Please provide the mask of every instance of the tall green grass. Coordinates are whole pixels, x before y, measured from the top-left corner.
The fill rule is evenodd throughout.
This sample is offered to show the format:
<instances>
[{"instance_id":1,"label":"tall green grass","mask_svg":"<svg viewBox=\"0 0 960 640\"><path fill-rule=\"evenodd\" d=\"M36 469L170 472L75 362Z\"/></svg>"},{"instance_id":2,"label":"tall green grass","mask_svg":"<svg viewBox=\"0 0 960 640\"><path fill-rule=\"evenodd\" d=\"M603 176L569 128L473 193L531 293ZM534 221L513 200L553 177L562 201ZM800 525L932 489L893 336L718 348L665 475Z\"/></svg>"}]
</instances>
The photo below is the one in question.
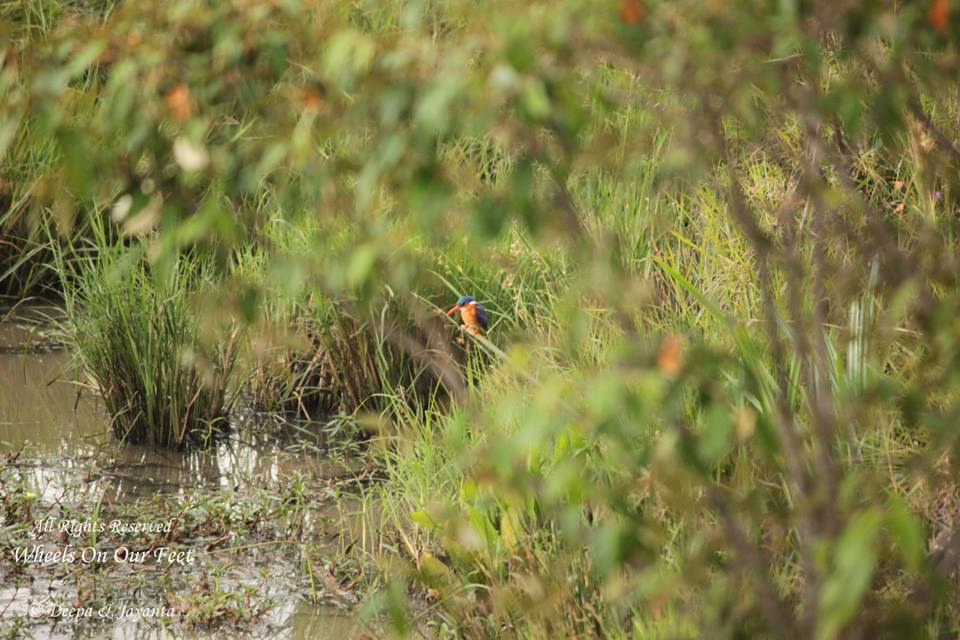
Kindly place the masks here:
<instances>
[{"instance_id":1,"label":"tall green grass","mask_svg":"<svg viewBox=\"0 0 960 640\"><path fill-rule=\"evenodd\" d=\"M76 239L88 233L85 210L90 204L81 202L72 191L72 182L57 165L63 160L62 148L56 134L56 126L66 124L45 118L38 110L23 112L13 110L5 115L4 127L11 127L11 137L0 150L0 298L18 299L30 296L56 299L60 297L57 274L50 269L53 262L48 236L53 234ZM105 20L117 4L117 0L97 0L80 4L51 0L0 1L0 21L3 25L2 46L13 45L6 53L8 62L18 51L40 46L62 24L72 19L96 16L98 20ZM73 84L71 93L63 104L71 114L66 121L92 121L95 117L99 80L96 74L87 74ZM19 95L27 89L35 78L27 72L13 73L0 91L8 95Z\"/></svg>"},{"instance_id":2,"label":"tall green grass","mask_svg":"<svg viewBox=\"0 0 960 640\"><path fill-rule=\"evenodd\" d=\"M256 403L264 409L318 416L391 411L398 396L412 407L425 407L460 395L468 380L460 370L471 346L458 332L457 321L444 313L462 295L473 295L486 305L491 318L491 339L502 345L536 327L549 327L555 321L567 273L564 256L543 256L518 232L493 251L482 251L468 240L453 240L441 247L432 247L396 228L394 235L411 238L403 249L416 255L416 266L395 289L412 289L413 295L397 295L389 285L370 289L362 282L344 285L343 249L352 250L353 234L347 229L321 227L312 216L275 216L260 229L261 239L236 250L232 274L239 285L260 292L254 329L251 333L252 365L248 384Z\"/></svg>"},{"instance_id":3,"label":"tall green grass","mask_svg":"<svg viewBox=\"0 0 960 640\"><path fill-rule=\"evenodd\" d=\"M561 251L546 259L520 235L479 255L466 250L436 255L445 287L480 297L496 319L489 339L500 346L489 350L479 341L463 364L468 391L462 403L410 405L400 394L389 394L391 429L380 452L387 481L371 489L371 503L385 521L366 552L380 559L387 544L411 563L402 574L413 590L433 597L444 625L467 637L697 637L697 630L715 624L702 616L725 606L727 596L709 585L730 575L722 557L707 563L708 531L718 524L702 507L702 496L677 460L690 457L713 461L715 477L732 491L747 493L782 482L781 471L763 452L764 422L778 411L774 388L775 364L764 332L750 330L750 319L761 315L761 295L752 253L731 223L721 199L709 189L664 194L644 180L625 184L598 172L585 172L571 188L599 242L610 242L613 274L603 262L589 270L568 267ZM909 438L895 415L858 416L835 441L846 472L886 474L891 493L909 497L910 508L929 518L933 495L908 475L908 461L922 451L922 442ZM863 343L878 302L870 282L847 314L849 326L825 327L832 393L854 404L864 389L883 381L876 364L900 361L900 346ZM772 551L771 576L785 594L802 585L790 537L770 516L757 529ZM752 168L749 186L758 197L780 198L783 180L762 161ZM667 333L683 336L683 380L676 383L659 362ZM786 362L788 402L800 414L806 401L800 360ZM629 299L605 308L590 308L591 293L613 285ZM597 281L597 274L611 274L607 283Z\"/></svg>"},{"instance_id":4,"label":"tall green grass","mask_svg":"<svg viewBox=\"0 0 960 640\"><path fill-rule=\"evenodd\" d=\"M219 340L203 335L202 314L198 311L197 298L217 282L210 264L201 258L182 257L168 274L160 275L150 267L139 244L126 242L109 231L106 223L94 223L92 238L79 246L56 250L56 268L61 275L67 317L62 332L74 351L76 361L106 405L114 434L120 441L178 448L207 444L219 432L227 428L231 402L230 377L236 364L239 333L228 321L217 328Z\"/></svg>"},{"instance_id":5,"label":"tall green grass","mask_svg":"<svg viewBox=\"0 0 960 640\"><path fill-rule=\"evenodd\" d=\"M47 233L53 226L52 215L37 205L34 191L41 177L57 159L57 149L52 137L41 134L28 122L18 133L0 162L0 296L17 297L44 292L57 278L47 268L50 258Z\"/></svg>"}]
</instances>

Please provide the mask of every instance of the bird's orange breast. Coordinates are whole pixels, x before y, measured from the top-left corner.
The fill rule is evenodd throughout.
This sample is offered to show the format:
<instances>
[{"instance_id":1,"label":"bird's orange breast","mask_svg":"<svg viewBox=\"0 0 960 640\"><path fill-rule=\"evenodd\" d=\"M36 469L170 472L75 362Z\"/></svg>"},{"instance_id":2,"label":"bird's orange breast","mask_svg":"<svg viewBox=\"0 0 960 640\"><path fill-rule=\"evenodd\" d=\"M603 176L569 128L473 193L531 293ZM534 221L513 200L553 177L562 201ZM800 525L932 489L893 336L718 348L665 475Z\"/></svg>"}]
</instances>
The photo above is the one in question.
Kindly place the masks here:
<instances>
[{"instance_id":1,"label":"bird's orange breast","mask_svg":"<svg viewBox=\"0 0 960 640\"><path fill-rule=\"evenodd\" d=\"M477 311L475 305L471 304L462 307L460 311L461 317L465 326L470 333L477 336L483 332L483 328L477 317Z\"/></svg>"}]
</instances>

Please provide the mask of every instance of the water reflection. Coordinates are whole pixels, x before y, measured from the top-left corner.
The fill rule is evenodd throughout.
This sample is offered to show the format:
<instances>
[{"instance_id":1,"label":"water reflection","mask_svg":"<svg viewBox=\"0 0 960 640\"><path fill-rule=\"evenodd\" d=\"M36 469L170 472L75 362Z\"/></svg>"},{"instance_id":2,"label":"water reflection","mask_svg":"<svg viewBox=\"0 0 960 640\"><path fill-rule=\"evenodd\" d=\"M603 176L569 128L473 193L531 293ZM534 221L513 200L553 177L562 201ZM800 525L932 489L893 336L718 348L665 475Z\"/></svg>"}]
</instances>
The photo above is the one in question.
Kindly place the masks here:
<instances>
[{"instance_id":1,"label":"water reflection","mask_svg":"<svg viewBox=\"0 0 960 640\"><path fill-rule=\"evenodd\" d=\"M118 502L161 493L180 494L194 487L236 489L253 480L278 482L298 472L325 478L338 472L317 455L321 442L318 425L279 425L248 412L233 416L232 432L209 449L186 452L154 449L143 445L116 445L102 406L95 395L72 379L70 354L63 351L14 351L13 341L26 339L28 330L0 322L0 455L22 452L15 462L46 499L63 498L71 485L65 478L92 472L86 462L96 459L96 474L89 479L104 487L108 501Z\"/></svg>"},{"instance_id":2,"label":"water reflection","mask_svg":"<svg viewBox=\"0 0 960 640\"><path fill-rule=\"evenodd\" d=\"M112 448L98 468L104 479L103 484L108 488L105 496L109 501L116 502L162 493L181 495L194 488L237 490L251 484L276 484L297 474L306 474L316 478L329 477L338 473L337 469L322 458L319 446L308 441L292 442L284 437L284 431L275 424L247 424L236 418L231 433L208 449L187 452L158 449L143 445L129 445Z\"/></svg>"},{"instance_id":3,"label":"water reflection","mask_svg":"<svg viewBox=\"0 0 960 640\"><path fill-rule=\"evenodd\" d=\"M105 433L105 419L97 402L87 393L78 395L79 387L72 383L70 376L70 355L62 351L31 353L18 353L10 351L0 351L0 446L8 450L18 449L28 443L34 444L39 452L51 454L66 454L88 445L94 445Z\"/></svg>"}]
</instances>

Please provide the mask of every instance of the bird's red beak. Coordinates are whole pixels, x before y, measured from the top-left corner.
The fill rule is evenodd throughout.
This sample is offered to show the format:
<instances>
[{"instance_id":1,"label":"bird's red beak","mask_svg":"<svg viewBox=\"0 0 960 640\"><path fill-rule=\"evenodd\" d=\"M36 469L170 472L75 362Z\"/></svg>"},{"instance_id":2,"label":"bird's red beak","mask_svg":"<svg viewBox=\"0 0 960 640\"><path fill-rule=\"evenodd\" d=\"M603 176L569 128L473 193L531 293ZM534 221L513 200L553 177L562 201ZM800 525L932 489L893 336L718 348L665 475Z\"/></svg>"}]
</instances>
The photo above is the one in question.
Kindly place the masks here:
<instances>
[{"instance_id":1,"label":"bird's red beak","mask_svg":"<svg viewBox=\"0 0 960 640\"><path fill-rule=\"evenodd\" d=\"M447 313L447 315L451 315L456 312L460 310L462 307L461 305L456 305L450 309Z\"/></svg>"}]
</instances>

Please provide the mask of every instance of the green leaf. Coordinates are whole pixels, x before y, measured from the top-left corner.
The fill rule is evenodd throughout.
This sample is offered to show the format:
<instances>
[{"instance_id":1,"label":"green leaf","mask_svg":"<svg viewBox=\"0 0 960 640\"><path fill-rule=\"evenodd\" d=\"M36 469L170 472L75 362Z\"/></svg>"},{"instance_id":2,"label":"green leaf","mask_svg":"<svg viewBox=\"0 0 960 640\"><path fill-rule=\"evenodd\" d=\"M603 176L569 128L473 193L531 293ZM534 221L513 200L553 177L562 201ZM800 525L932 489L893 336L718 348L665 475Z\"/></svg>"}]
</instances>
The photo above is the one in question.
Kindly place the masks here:
<instances>
[{"instance_id":1,"label":"green leaf","mask_svg":"<svg viewBox=\"0 0 960 640\"><path fill-rule=\"evenodd\" d=\"M893 496L887 508L887 523L892 537L896 546L903 555L908 568L914 571L919 570L924 562L925 554L925 539L924 530L919 520L909 509L902 499Z\"/></svg>"},{"instance_id":2,"label":"green leaf","mask_svg":"<svg viewBox=\"0 0 960 640\"><path fill-rule=\"evenodd\" d=\"M697 442L697 451L701 462L710 468L719 463L731 448L733 442L734 424L728 407L720 403L712 403L704 415L704 429Z\"/></svg>"},{"instance_id":3,"label":"green leaf","mask_svg":"<svg viewBox=\"0 0 960 640\"><path fill-rule=\"evenodd\" d=\"M816 634L818 640L835 639L845 626L856 617L861 600L868 590L878 559L876 544L882 520L881 513L875 509L858 512L851 520L836 545L833 555L833 568L825 577L818 605L818 623Z\"/></svg>"},{"instance_id":4,"label":"green leaf","mask_svg":"<svg viewBox=\"0 0 960 640\"><path fill-rule=\"evenodd\" d=\"M73 192L77 197L84 198L90 193L92 182L92 155L89 145L85 136L74 129L60 128L57 132L56 138L63 157L64 167L68 184Z\"/></svg>"},{"instance_id":5,"label":"green leaf","mask_svg":"<svg viewBox=\"0 0 960 640\"><path fill-rule=\"evenodd\" d=\"M526 112L532 119L539 120L544 120L551 114L551 103L544 86L542 82L537 79L526 84L522 94L522 104Z\"/></svg>"},{"instance_id":6,"label":"green leaf","mask_svg":"<svg viewBox=\"0 0 960 640\"><path fill-rule=\"evenodd\" d=\"M425 511L420 510L410 513L410 519L415 523L420 525L429 530L437 529L438 523Z\"/></svg>"},{"instance_id":7,"label":"green leaf","mask_svg":"<svg viewBox=\"0 0 960 640\"><path fill-rule=\"evenodd\" d=\"M347 281L350 286L357 288L363 286L371 276L373 269L376 264L378 252L376 246L368 244L357 248L352 252L347 271Z\"/></svg>"}]
</instances>

